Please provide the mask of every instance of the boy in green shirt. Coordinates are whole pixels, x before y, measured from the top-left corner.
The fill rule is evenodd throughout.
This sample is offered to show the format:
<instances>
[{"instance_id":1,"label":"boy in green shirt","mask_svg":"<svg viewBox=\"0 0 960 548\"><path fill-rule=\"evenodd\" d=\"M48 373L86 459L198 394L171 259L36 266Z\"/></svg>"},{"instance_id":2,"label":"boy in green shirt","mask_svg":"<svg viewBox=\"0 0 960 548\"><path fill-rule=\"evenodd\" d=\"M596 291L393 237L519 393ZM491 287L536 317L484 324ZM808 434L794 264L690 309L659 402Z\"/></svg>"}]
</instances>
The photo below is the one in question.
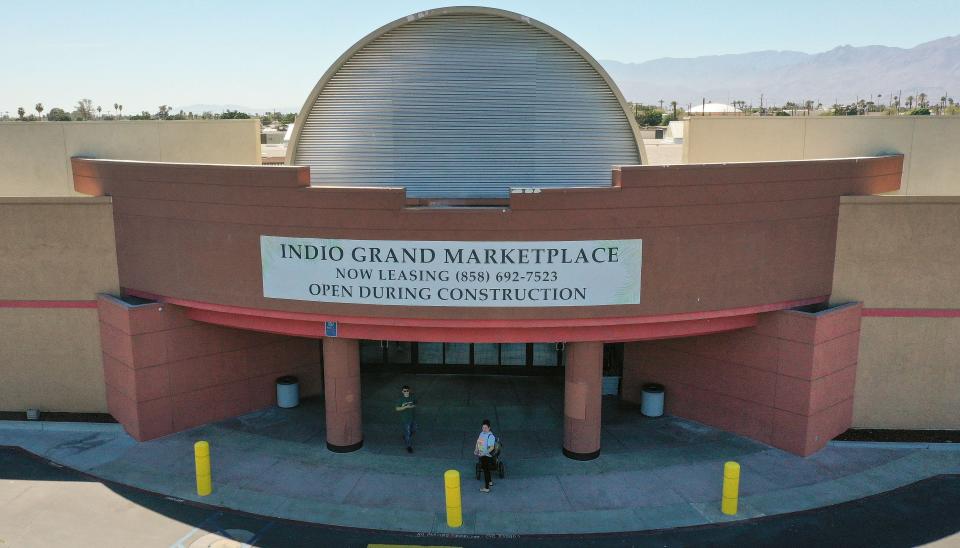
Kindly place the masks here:
<instances>
[{"instance_id":1,"label":"boy in green shirt","mask_svg":"<svg viewBox=\"0 0 960 548\"><path fill-rule=\"evenodd\" d=\"M413 453L412 440L416 430L416 425L414 421L414 416L416 404L416 399L412 396L410 386L404 385L401 390L401 396L397 401L395 409L399 414L404 425L404 440L406 444L408 453Z\"/></svg>"}]
</instances>

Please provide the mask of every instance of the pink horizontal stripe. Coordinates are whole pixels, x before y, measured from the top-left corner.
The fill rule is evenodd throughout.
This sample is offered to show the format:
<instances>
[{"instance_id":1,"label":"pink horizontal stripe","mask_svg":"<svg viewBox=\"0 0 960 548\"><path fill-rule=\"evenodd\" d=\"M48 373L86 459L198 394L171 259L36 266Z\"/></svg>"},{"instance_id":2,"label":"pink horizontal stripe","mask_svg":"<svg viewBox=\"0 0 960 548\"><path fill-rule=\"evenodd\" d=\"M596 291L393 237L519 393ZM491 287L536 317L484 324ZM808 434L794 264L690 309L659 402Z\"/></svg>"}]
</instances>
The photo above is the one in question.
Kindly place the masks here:
<instances>
[{"instance_id":1,"label":"pink horizontal stripe","mask_svg":"<svg viewBox=\"0 0 960 548\"><path fill-rule=\"evenodd\" d=\"M62 300L0 300L0 308L19 308L42 309L93 309L97 308L97 300L72 301Z\"/></svg>"},{"instance_id":2,"label":"pink horizontal stripe","mask_svg":"<svg viewBox=\"0 0 960 548\"><path fill-rule=\"evenodd\" d=\"M920 308L862 308L862 317L902 317L906 318L911 317L946 318L956 318L960 317L960 309L942 309Z\"/></svg>"},{"instance_id":3,"label":"pink horizontal stripe","mask_svg":"<svg viewBox=\"0 0 960 548\"><path fill-rule=\"evenodd\" d=\"M594 341L610 342L648 340L693 336L740 329L757 325L756 315L742 315L716 319L709 319L656 323L643 323L634 325L545 327L533 327L525 325L510 327L474 327L467 329L455 327L379 325L340 323L338 336L345 338L380 340L394 340L428 342L498 342L502 343L540 341L563 341L567 342ZM317 322L235 314L201 309L188 309L188 317L198 321L243 329L303 337L320 338L325 337L323 324Z\"/></svg>"},{"instance_id":4,"label":"pink horizontal stripe","mask_svg":"<svg viewBox=\"0 0 960 548\"><path fill-rule=\"evenodd\" d=\"M390 325L408 327L478 328L525 327L571 327L629 325L727 318L788 309L800 306L825 302L828 297L822 296L799 300L720 310L648 316L551 319L524 319L520 320L500 319L467 320L459 319L375 317L317 314L251 308L217 304L163 296L137 290L125 288L128 294L197 310L258 317L313 322L336 321L361 325Z\"/></svg>"}]
</instances>

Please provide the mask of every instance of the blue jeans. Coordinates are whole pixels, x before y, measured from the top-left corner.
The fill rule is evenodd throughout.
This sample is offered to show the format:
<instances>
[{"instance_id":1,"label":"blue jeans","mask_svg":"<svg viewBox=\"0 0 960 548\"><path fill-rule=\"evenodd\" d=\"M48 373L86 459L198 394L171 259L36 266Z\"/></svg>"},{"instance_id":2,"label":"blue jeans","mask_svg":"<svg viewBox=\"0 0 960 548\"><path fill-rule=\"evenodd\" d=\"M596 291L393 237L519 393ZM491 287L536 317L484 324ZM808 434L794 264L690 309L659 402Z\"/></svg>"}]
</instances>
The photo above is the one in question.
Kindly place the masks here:
<instances>
[{"instance_id":1,"label":"blue jeans","mask_svg":"<svg viewBox=\"0 0 960 548\"><path fill-rule=\"evenodd\" d=\"M412 447L412 438L416 431L416 426L414 422L404 423L404 440L407 447Z\"/></svg>"}]
</instances>

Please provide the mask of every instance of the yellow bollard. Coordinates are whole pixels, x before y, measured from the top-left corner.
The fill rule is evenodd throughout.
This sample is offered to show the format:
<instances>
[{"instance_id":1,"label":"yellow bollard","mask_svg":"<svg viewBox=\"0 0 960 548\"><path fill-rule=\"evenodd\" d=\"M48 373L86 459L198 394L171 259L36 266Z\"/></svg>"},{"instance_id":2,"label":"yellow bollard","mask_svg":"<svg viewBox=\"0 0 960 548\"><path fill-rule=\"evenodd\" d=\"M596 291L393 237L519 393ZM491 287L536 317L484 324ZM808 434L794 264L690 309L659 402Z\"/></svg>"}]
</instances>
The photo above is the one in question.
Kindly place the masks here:
<instances>
[{"instance_id":1,"label":"yellow bollard","mask_svg":"<svg viewBox=\"0 0 960 548\"><path fill-rule=\"evenodd\" d=\"M460 475L458 470L447 470L444 475L446 505L447 521L448 526L452 528L459 528L463 525L460 480Z\"/></svg>"},{"instance_id":2,"label":"yellow bollard","mask_svg":"<svg viewBox=\"0 0 960 548\"><path fill-rule=\"evenodd\" d=\"M740 471L740 466L737 462L729 461L724 464L724 476L722 494L721 510L723 514L730 515L736 515L737 513Z\"/></svg>"},{"instance_id":3,"label":"yellow bollard","mask_svg":"<svg viewBox=\"0 0 960 548\"><path fill-rule=\"evenodd\" d=\"M206 496L211 494L212 490L212 486L209 445L207 441L199 441L194 444L197 492L199 496Z\"/></svg>"}]
</instances>

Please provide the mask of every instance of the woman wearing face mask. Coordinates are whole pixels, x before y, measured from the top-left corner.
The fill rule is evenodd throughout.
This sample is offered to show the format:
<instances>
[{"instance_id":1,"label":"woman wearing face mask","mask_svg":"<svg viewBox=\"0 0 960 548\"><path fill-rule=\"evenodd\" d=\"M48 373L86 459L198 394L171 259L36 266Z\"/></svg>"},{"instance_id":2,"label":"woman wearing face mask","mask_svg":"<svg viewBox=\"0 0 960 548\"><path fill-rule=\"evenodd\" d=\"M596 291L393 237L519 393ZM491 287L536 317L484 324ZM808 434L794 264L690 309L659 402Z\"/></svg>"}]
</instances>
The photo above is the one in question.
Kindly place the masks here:
<instances>
[{"instance_id":1,"label":"woman wearing face mask","mask_svg":"<svg viewBox=\"0 0 960 548\"><path fill-rule=\"evenodd\" d=\"M479 457L480 465L483 471L484 479L484 486L479 491L486 493L490 491L490 487L493 483L491 479L491 470L494 465L494 460L492 454L494 450L496 442L496 438L491 431L490 422L487 418L482 421L482 429L476 443L474 454Z\"/></svg>"}]
</instances>

